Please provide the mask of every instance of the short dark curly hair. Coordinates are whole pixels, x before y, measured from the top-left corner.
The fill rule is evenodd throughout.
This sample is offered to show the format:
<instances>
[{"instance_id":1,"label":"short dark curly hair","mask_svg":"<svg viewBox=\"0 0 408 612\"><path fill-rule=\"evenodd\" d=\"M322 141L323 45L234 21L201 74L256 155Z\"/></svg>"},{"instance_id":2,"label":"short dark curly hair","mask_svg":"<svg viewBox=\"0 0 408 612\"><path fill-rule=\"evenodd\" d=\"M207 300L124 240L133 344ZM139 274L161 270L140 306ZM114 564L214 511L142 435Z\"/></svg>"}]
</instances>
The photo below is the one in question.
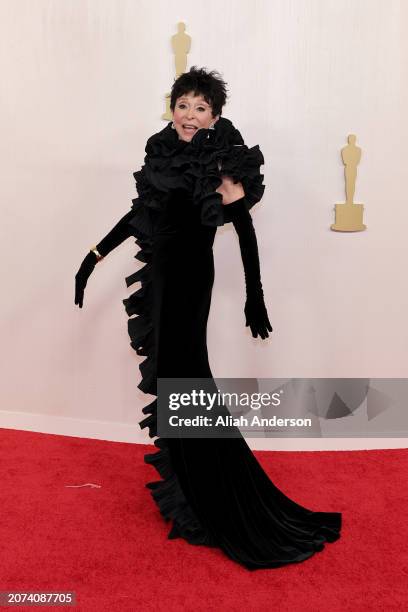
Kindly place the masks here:
<instances>
[{"instance_id":1,"label":"short dark curly hair","mask_svg":"<svg viewBox=\"0 0 408 612\"><path fill-rule=\"evenodd\" d=\"M189 71L182 74L174 81L171 91L170 109L174 112L176 101L179 97L192 92L195 97L201 95L204 99L212 107L212 116L221 115L223 106L225 105L227 97L226 88L227 83L223 81L220 74L215 70L208 72L203 68L192 66Z\"/></svg>"}]
</instances>

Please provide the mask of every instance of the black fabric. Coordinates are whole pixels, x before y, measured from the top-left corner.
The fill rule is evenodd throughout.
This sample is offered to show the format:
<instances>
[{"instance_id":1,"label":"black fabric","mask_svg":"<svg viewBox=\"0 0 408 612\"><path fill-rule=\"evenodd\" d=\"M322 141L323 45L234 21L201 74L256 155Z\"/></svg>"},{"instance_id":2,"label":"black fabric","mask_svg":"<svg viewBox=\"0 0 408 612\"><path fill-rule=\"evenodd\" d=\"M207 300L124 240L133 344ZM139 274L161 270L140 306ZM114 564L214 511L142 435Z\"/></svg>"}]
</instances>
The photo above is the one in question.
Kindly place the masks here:
<instances>
[{"instance_id":1,"label":"black fabric","mask_svg":"<svg viewBox=\"0 0 408 612\"><path fill-rule=\"evenodd\" d=\"M99 253L103 256L105 256L122 243L126 239L134 234L133 229L129 222L134 216L134 212L130 209L109 232L96 246Z\"/></svg>"},{"instance_id":2,"label":"black fabric","mask_svg":"<svg viewBox=\"0 0 408 612\"><path fill-rule=\"evenodd\" d=\"M97 262L96 254L90 250L87 254L83 260L78 271L75 276L75 304L82 308L84 299L84 291L88 280L94 269Z\"/></svg>"},{"instance_id":3,"label":"black fabric","mask_svg":"<svg viewBox=\"0 0 408 612\"><path fill-rule=\"evenodd\" d=\"M245 309L246 321L254 335L265 337L265 329L271 329L263 299L256 237L248 210L262 197L264 188L258 167L264 162L259 147L246 148L238 131L224 118L215 131L199 130L190 142L177 141L176 133L169 126L149 139L146 150L145 166L135 175L139 197L132 201L132 208L96 246L104 256L132 234L141 250L134 256L146 265L125 279L127 286L140 281L141 287L123 302L129 317L128 328L132 346L138 354L146 357L139 366L142 376L139 387L144 393L157 395L157 377L212 377L206 345L206 329L214 277L213 242L217 226L232 221L239 237L247 290ZM192 544L218 546L231 558L249 569L274 567L304 560L340 536L341 514L334 512L313 512L293 502L275 487L256 460L244 439L192 440L157 438L157 400L153 399L142 411L147 416L139 423L155 441L157 452L145 455L145 461L156 469L161 479L147 484L163 517L172 523L168 538L182 537ZM221 195L214 191L221 183L222 173L243 183L246 196L242 200L223 207ZM88 252L76 276L76 303L82 306L83 290L96 262L95 254Z\"/></svg>"},{"instance_id":4,"label":"black fabric","mask_svg":"<svg viewBox=\"0 0 408 612\"><path fill-rule=\"evenodd\" d=\"M247 200L245 196L232 203L224 206L225 210L224 218L226 222L231 221L238 235L241 255L244 269L246 289L246 301L244 310L246 326L250 327L252 335L255 339L258 335L263 339L267 338L273 330L270 322L265 304L261 278L259 256L256 236Z\"/></svg>"},{"instance_id":5,"label":"black fabric","mask_svg":"<svg viewBox=\"0 0 408 612\"><path fill-rule=\"evenodd\" d=\"M242 260L244 269L247 294L252 291L259 292L262 290L259 256L256 236L251 216L245 196L234 202L224 206L225 212L224 214L225 220L232 223L238 235Z\"/></svg>"},{"instance_id":6,"label":"black fabric","mask_svg":"<svg viewBox=\"0 0 408 612\"><path fill-rule=\"evenodd\" d=\"M134 211L130 209L96 246L99 253L104 257L123 242L127 238L134 235L134 228L128 223L134 216ZM84 292L89 278L98 262L96 254L90 250L86 255L82 262L78 271L75 276L75 304L82 308L84 299Z\"/></svg>"},{"instance_id":7,"label":"black fabric","mask_svg":"<svg viewBox=\"0 0 408 612\"><path fill-rule=\"evenodd\" d=\"M133 218L128 222L133 226L139 249L135 257L145 265L126 278L127 287L140 282L140 287L123 302L129 316L128 329L132 348L145 359L139 365L142 377L138 387L146 394L157 395L157 377L212 378L206 336L214 278L213 243L217 227L227 221L225 210L220 194L213 192L221 182L220 172L244 183L248 209L264 191L259 166L263 159L258 147L249 150L242 144L235 150L226 134L238 136L229 123L220 125L221 131L199 130L189 143L179 141L169 125L148 140L146 165L135 175L139 197L132 201ZM314 512L292 501L276 488L252 453L244 438L226 439L166 439L157 437L157 398L142 409L146 416L140 423L141 428L147 428L158 451L145 455L145 461L155 468L160 478L147 484L162 516L172 523L168 538L182 537L190 543L219 547L232 559L249 569L272 568L304 560L323 548L325 542L334 542L340 536L341 514L336 512ZM254 252L250 252L246 268L248 287L259 287L260 280Z\"/></svg>"},{"instance_id":8,"label":"black fabric","mask_svg":"<svg viewBox=\"0 0 408 612\"><path fill-rule=\"evenodd\" d=\"M261 200L264 192L263 176L260 172L260 167L265 161L258 145L250 148L246 146L240 133L227 118L220 117L212 129L199 129L189 142L179 140L176 130L172 129L170 123L159 132L148 139L145 149L146 154L142 168L134 174L138 196L133 202L133 209L141 206L146 210L138 217L137 226L143 216L145 224L156 213L163 212L175 192L189 199L192 207L196 208L202 224L214 227L223 225L225 212L221 194L215 191L222 183L222 175L231 176L235 182L241 181L249 208Z\"/></svg>"}]
</instances>

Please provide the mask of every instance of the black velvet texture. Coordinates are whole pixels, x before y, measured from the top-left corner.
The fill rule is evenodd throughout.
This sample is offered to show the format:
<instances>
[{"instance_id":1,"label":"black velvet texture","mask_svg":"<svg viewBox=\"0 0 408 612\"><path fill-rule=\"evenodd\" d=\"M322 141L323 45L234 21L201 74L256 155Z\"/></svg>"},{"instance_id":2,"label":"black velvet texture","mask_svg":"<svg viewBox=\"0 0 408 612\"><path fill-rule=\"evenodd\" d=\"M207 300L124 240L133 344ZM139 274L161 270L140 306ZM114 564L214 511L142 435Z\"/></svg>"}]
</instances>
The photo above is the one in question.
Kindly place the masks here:
<instances>
[{"instance_id":1,"label":"black velvet texture","mask_svg":"<svg viewBox=\"0 0 408 612\"><path fill-rule=\"evenodd\" d=\"M212 129L199 129L189 142L179 140L176 130L172 129L170 123L159 132L151 136L148 140L145 149L146 154L142 168L134 174L138 196L133 202L133 208L142 206L147 209L146 215L164 211L168 202L175 192L181 192L181 197L188 197L191 204L196 209L202 223L211 227L223 225L225 220L221 194L215 191L222 183L222 175L231 176L235 182L241 181L249 208L262 199L264 191L263 176L260 172L260 167L265 161L258 145L251 148L246 146L240 133L228 118L220 117Z\"/></svg>"},{"instance_id":2,"label":"black velvet texture","mask_svg":"<svg viewBox=\"0 0 408 612\"><path fill-rule=\"evenodd\" d=\"M96 265L97 261L96 255L93 251L89 251L81 263L80 267L75 276L75 304L79 306L79 308L83 308L84 293L88 280L94 269Z\"/></svg>"},{"instance_id":3,"label":"black velvet texture","mask_svg":"<svg viewBox=\"0 0 408 612\"><path fill-rule=\"evenodd\" d=\"M224 215L225 221L231 221L238 235L241 255L244 269L246 289L246 301L244 310L246 326L250 327L252 335L256 338L259 335L263 339L267 338L272 329L265 304L261 278L259 256L256 236L247 200L245 196L230 204L226 205Z\"/></svg>"},{"instance_id":4,"label":"black velvet texture","mask_svg":"<svg viewBox=\"0 0 408 612\"><path fill-rule=\"evenodd\" d=\"M134 233L133 229L129 222L134 216L134 212L131 210L126 213L112 229L96 246L96 248L100 254L104 257L123 242L127 238L133 235Z\"/></svg>"},{"instance_id":5,"label":"black velvet texture","mask_svg":"<svg viewBox=\"0 0 408 612\"><path fill-rule=\"evenodd\" d=\"M127 238L134 234L134 228L128 223L134 216L133 210L129 210L122 218L96 246L99 253L104 257L123 242ZM90 250L86 255L82 262L78 271L75 276L75 304L81 308L83 307L84 293L88 280L94 270L98 260L96 254Z\"/></svg>"},{"instance_id":6,"label":"black velvet texture","mask_svg":"<svg viewBox=\"0 0 408 612\"><path fill-rule=\"evenodd\" d=\"M145 265L126 278L127 286L140 282L140 287L123 302L129 316L128 328L132 349L146 358L140 363L141 381L138 387L146 394L157 395L157 377L212 377L207 350L206 336L214 276L213 244L217 226L233 220L233 205L222 205L222 197L214 191L221 183L221 173L243 182L246 201L236 205L236 228L243 241L244 250L243 259L248 295L262 291L257 248L255 254L252 231L240 208L244 203L247 210L262 197L264 187L259 169L264 160L258 146L248 149L230 121L222 118L215 124L216 130L200 129L189 143L179 141L170 124L148 141L144 168L135 174L139 197L133 200L131 224L139 250L135 257ZM156 469L159 479L146 484L164 519L172 523L168 538L182 537L190 543L219 547L232 559L249 569L272 568L304 560L340 537L341 514L337 512L316 512L303 507L286 497L269 479L244 439L166 439L157 437L157 399L153 399L143 410L146 416L140 423L141 428L148 428L150 437L155 439L156 452L145 455L145 461Z\"/></svg>"}]
</instances>

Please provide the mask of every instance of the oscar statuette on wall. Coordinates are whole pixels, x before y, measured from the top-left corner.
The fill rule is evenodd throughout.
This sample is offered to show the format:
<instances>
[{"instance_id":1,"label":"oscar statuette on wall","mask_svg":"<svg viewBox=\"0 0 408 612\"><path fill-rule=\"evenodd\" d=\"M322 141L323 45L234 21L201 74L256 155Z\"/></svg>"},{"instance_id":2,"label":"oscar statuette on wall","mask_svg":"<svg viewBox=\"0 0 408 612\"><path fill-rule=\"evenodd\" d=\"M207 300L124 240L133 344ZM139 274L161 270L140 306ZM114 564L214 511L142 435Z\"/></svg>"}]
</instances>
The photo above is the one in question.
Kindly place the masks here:
<instances>
[{"instance_id":1,"label":"oscar statuette on wall","mask_svg":"<svg viewBox=\"0 0 408 612\"><path fill-rule=\"evenodd\" d=\"M348 144L341 151L342 160L345 167L344 173L345 179L346 203L337 203L335 206L335 223L331 225L331 230L342 232L353 232L365 230L366 226L363 222L363 213L364 205L361 203L353 203L357 172L357 167L361 158L361 148L356 146L356 135L348 134Z\"/></svg>"},{"instance_id":2,"label":"oscar statuette on wall","mask_svg":"<svg viewBox=\"0 0 408 612\"><path fill-rule=\"evenodd\" d=\"M176 75L175 78L177 78L186 71L187 63L187 55L190 50L191 44L191 37L185 33L185 23L179 22L177 25L177 34L172 36L171 41L173 51L175 58L175 71ZM165 94L166 106L166 111L162 115L162 120L171 121L172 117L170 107L170 92Z\"/></svg>"}]
</instances>

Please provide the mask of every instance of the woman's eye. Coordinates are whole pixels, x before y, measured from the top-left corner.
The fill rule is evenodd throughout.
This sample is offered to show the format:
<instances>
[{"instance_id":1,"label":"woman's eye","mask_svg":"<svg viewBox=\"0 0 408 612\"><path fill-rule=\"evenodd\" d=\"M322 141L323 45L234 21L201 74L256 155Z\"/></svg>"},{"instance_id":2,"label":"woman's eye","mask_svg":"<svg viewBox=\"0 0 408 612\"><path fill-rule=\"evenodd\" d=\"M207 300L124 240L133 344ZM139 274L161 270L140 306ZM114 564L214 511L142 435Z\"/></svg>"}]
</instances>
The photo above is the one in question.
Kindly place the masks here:
<instances>
[{"instance_id":1,"label":"woman's eye","mask_svg":"<svg viewBox=\"0 0 408 612\"><path fill-rule=\"evenodd\" d=\"M178 106L178 108L182 108L186 106L185 105L184 103L180 103ZM198 107L198 110L203 111L205 111L205 108L203 107Z\"/></svg>"}]
</instances>

